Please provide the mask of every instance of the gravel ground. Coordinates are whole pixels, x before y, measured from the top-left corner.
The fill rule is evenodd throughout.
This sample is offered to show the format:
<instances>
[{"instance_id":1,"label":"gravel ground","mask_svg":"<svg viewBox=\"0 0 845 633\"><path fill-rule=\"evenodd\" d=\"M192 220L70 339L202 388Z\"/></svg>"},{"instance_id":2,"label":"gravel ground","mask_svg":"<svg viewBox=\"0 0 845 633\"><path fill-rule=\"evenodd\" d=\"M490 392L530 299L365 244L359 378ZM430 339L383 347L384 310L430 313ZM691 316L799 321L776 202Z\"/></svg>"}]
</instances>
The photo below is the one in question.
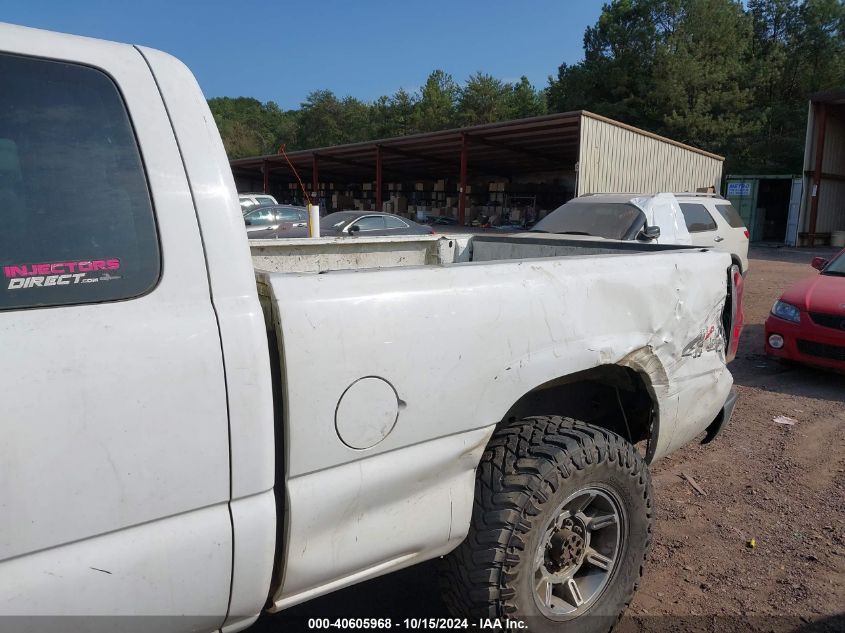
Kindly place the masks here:
<instances>
[{"instance_id":1,"label":"gravel ground","mask_svg":"<svg viewBox=\"0 0 845 633\"><path fill-rule=\"evenodd\" d=\"M833 251L753 248L745 295L746 326L737 358L731 366L740 396L731 424L710 446L691 445L660 461L653 469L657 514L655 536L643 583L619 629L625 633L643 631L741 631L813 633L845 630L845 376L808 368L782 365L763 356L763 323L776 297L793 281L814 273L808 263L814 254L828 255ZM263 618L251 632L303 630L306 617L392 617L395 623L409 616L435 617L447 615L438 594L433 564L427 563L314 600L277 615ZM780 414L798 420L793 427L772 422ZM699 495L680 473L691 475L706 494Z\"/></svg>"}]
</instances>

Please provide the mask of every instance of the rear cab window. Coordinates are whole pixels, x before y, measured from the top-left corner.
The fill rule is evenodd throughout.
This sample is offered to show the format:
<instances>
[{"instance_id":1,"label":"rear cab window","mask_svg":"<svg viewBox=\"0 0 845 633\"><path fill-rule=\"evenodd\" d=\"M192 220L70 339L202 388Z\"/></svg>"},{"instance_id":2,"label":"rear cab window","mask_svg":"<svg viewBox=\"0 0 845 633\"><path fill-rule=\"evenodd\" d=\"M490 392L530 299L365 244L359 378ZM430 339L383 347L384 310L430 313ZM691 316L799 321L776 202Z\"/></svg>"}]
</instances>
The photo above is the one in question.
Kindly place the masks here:
<instances>
[{"instance_id":1,"label":"rear cab window","mask_svg":"<svg viewBox=\"0 0 845 633\"><path fill-rule=\"evenodd\" d=\"M0 288L0 310L54 306L120 300L140 296L156 286L161 270L161 257L152 203L140 151L121 94L109 76L96 69L81 65L0 53L0 266L3 272Z\"/></svg>"},{"instance_id":2,"label":"rear cab window","mask_svg":"<svg viewBox=\"0 0 845 633\"><path fill-rule=\"evenodd\" d=\"M679 203L687 228L690 233L710 231L715 231L717 228L716 222L704 204L696 203Z\"/></svg>"},{"instance_id":3,"label":"rear cab window","mask_svg":"<svg viewBox=\"0 0 845 633\"><path fill-rule=\"evenodd\" d=\"M725 219L732 228L746 228L742 219L738 212L735 209L730 202L716 202L715 206L720 215Z\"/></svg>"}]
</instances>

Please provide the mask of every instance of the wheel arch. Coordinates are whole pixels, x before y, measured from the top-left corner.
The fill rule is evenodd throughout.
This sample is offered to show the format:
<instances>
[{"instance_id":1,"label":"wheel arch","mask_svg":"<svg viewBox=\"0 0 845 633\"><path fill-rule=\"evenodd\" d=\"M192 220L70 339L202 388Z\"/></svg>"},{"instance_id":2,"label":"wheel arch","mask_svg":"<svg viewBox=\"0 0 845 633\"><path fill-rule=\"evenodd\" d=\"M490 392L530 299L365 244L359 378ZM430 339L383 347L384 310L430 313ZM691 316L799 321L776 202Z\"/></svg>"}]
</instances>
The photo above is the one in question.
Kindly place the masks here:
<instances>
[{"instance_id":1,"label":"wheel arch","mask_svg":"<svg viewBox=\"0 0 845 633\"><path fill-rule=\"evenodd\" d=\"M643 348L628 355L617 363L599 365L552 379L535 386L524 393L510 406L497 425L501 426L523 418L541 415L554 415L575 418L609 430L634 443L648 441L647 459L651 459L655 451L659 429L660 413L658 393L667 380L663 365L650 348Z\"/></svg>"}]
</instances>

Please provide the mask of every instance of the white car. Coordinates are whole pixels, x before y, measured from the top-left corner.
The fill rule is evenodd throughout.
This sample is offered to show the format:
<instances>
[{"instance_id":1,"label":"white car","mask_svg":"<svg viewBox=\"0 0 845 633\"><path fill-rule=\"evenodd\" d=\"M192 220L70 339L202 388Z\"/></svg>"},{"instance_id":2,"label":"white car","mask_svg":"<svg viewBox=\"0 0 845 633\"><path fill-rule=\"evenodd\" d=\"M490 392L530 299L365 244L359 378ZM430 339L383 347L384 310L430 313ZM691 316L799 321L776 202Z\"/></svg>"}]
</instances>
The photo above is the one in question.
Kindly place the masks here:
<instances>
[{"instance_id":1,"label":"white car","mask_svg":"<svg viewBox=\"0 0 845 633\"><path fill-rule=\"evenodd\" d=\"M238 195L240 205L243 213L258 206L269 205L277 205L278 203L276 199L271 195L260 193L243 193Z\"/></svg>"},{"instance_id":2,"label":"white car","mask_svg":"<svg viewBox=\"0 0 845 633\"><path fill-rule=\"evenodd\" d=\"M596 237L618 240L644 240L662 244L695 245L729 253L744 275L748 268L749 233L738 214L729 201L715 194L690 193L629 194L602 194L587 194L569 201L538 222L532 230L541 232Z\"/></svg>"}]
</instances>

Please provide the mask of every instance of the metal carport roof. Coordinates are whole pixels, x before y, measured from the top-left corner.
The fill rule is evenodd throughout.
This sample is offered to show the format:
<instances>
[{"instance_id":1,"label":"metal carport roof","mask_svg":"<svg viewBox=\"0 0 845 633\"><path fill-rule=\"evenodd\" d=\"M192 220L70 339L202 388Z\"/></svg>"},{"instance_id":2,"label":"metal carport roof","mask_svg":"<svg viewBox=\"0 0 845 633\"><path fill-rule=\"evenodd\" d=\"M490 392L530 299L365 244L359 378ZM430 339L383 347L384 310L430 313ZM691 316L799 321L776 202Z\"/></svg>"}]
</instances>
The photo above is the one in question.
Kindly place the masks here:
<instances>
[{"instance_id":1,"label":"metal carport roof","mask_svg":"<svg viewBox=\"0 0 845 633\"><path fill-rule=\"evenodd\" d=\"M432 180L442 178L460 178L459 192L464 192L469 172L475 177L508 179L518 175L545 172L573 172L579 159L582 118L587 117L697 153L722 160L720 156L581 110L475 126L312 149L287 152L287 156L300 174L317 192L320 181L360 182L376 181L377 208L381 208L383 181ZM269 155L231 160L234 176L264 182L264 191L268 191L270 181L295 181L283 154ZM459 193L462 219L465 196Z\"/></svg>"},{"instance_id":2,"label":"metal carport roof","mask_svg":"<svg viewBox=\"0 0 845 633\"><path fill-rule=\"evenodd\" d=\"M356 180L374 180L379 147L384 175L388 178L421 180L459 173L462 147L465 139L469 146L469 169L475 174L504 177L520 173L566 169L571 170L577 160L581 111L511 121L313 149L288 152L288 156L300 174L311 174L316 160L318 173L325 179ZM283 156L276 154L230 161L235 175L268 167L270 176L292 179L289 168Z\"/></svg>"}]
</instances>

